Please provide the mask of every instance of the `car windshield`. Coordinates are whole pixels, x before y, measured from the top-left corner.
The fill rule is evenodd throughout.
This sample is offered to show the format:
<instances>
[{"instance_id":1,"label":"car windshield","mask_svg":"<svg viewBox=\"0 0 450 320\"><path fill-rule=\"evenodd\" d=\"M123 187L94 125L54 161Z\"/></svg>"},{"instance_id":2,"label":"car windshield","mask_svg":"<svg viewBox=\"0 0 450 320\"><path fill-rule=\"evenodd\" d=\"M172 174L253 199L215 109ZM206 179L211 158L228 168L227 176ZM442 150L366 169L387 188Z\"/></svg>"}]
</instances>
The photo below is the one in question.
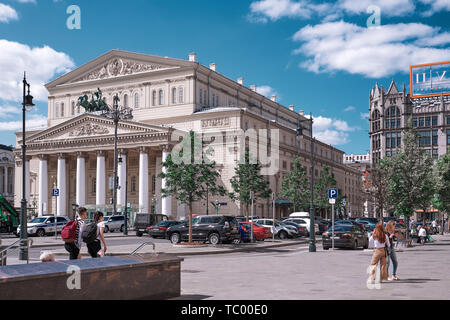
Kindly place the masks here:
<instances>
[{"instance_id":1,"label":"car windshield","mask_svg":"<svg viewBox=\"0 0 450 320\"><path fill-rule=\"evenodd\" d=\"M192 224L197 224L199 222L200 218L201 217L195 217L193 218L192 219ZM189 220L187 220L187 224L189 224Z\"/></svg>"},{"instance_id":2,"label":"car windshield","mask_svg":"<svg viewBox=\"0 0 450 320\"><path fill-rule=\"evenodd\" d=\"M170 224L170 222L168 221L161 221L155 224L157 226L166 226Z\"/></svg>"},{"instance_id":3,"label":"car windshield","mask_svg":"<svg viewBox=\"0 0 450 320\"><path fill-rule=\"evenodd\" d=\"M43 223L45 222L47 218L46 218L40 217L42 218L37 218L33 219L30 223Z\"/></svg>"}]
</instances>

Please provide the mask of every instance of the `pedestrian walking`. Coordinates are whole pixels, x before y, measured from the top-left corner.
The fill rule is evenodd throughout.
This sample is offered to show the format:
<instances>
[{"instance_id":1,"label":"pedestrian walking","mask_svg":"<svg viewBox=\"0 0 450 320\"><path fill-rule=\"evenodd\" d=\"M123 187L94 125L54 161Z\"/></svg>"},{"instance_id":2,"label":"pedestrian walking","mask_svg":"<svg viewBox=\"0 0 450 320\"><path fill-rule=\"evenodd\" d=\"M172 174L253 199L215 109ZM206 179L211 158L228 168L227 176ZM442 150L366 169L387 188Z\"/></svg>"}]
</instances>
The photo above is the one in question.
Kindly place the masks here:
<instances>
[{"instance_id":1,"label":"pedestrian walking","mask_svg":"<svg viewBox=\"0 0 450 320\"><path fill-rule=\"evenodd\" d=\"M82 259L80 253L82 246L82 234L86 225L85 221L87 217L87 209L81 206L78 210L78 217L66 224L66 225L63 229L61 234L62 238L65 243L65 249L69 252L70 256L70 260Z\"/></svg>"},{"instance_id":2,"label":"pedestrian walking","mask_svg":"<svg viewBox=\"0 0 450 320\"><path fill-rule=\"evenodd\" d=\"M106 243L103 232L104 230L104 224L102 223L103 219L103 213L98 211L94 215L94 221L85 228L83 235L83 241L87 244L88 252L92 258L98 258L102 250L101 245L102 240L106 251Z\"/></svg>"},{"instance_id":3,"label":"pedestrian walking","mask_svg":"<svg viewBox=\"0 0 450 320\"><path fill-rule=\"evenodd\" d=\"M98 252L98 256L99 254L102 258L104 256L107 250L107 247L104 235L105 224L104 219L103 213L99 212L99 216L98 220L99 222L97 223L98 233L97 239L103 243L103 249L102 249Z\"/></svg>"},{"instance_id":4,"label":"pedestrian walking","mask_svg":"<svg viewBox=\"0 0 450 320\"><path fill-rule=\"evenodd\" d=\"M386 259L388 255L388 249L390 245L389 239L386 233L382 222L376 226L375 230L369 240L370 247L374 248L374 252L372 257L370 269L370 276L368 280L369 285L375 283L375 276L376 270L378 263L380 263L381 275L381 281L388 280L388 275L386 263Z\"/></svg>"},{"instance_id":5,"label":"pedestrian walking","mask_svg":"<svg viewBox=\"0 0 450 320\"><path fill-rule=\"evenodd\" d=\"M444 223L444 232L446 235L449 231L449 228L448 219L446 219Z\"/></svg>"},{"instance_id":6,"label":"pedestrian walking","mask_svg":"<svg viewBox=\"0 0 450 320\"><path fill-rule=\"evenodd\" d=\"M391 262L392 260L393 269L392 273L392 277L389 277L388 280L391 281L395 280L396 281L400 280L397 276L398 261L393 243L398 237L398 231L395 230L395 222L393 221L389 221L385 228L387 236L388 236L389 240L389 248L388 250L389 254L387 260L387 271L389 275L390 260Z\"/></svg>"},{"instance_id":7,"label":"pedestrian walking","mask_svg":"<svg viewBox=\"0 0 450 320\"><path fill-rule=\"evenodd\" d=\"M412 228L415 224L415 222L413 218L410 220L409 227L409 229L413 229Z\"/></svg>"},{"instance_id":8,"label":"pedestrian walking","mask_svg":"<svg viewBox=\"0 0 450 320\"><path fill-rule=\"evenodd\" d=\"M425 228L426 227L422 226L419 231L419 234L418 235L421 243L423 246L425 242L427 237L427 233Z\"/></svg>"}]
</instances>

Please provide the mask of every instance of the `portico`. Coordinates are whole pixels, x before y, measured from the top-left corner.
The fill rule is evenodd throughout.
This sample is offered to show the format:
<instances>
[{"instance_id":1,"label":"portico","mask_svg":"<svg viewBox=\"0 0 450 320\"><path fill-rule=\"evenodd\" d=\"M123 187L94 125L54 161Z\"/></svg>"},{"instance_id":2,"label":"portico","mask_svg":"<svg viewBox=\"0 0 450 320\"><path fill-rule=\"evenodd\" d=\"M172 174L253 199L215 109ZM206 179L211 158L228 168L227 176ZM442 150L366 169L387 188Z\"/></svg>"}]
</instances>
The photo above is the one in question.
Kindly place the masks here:
<instances>
[{"instance_id":1,"label":"portico","mask_svg":"<svg viewBox=\"0 0 450 320\"><path fill-rule=\"evenodd\" d=\"M27 142L27 153L31 158L39 161L38 183L39 195L38 215L57 213L58 216L72 216L72 204L75 203L80 206L93 205L99 210L105 211L105 207L110 205L112 197L113 173L113 121L94 114L84 114L73 119L30 137ZM149 213L154 211L151 201L157 194L156 182L161 171L160 163L168 156L172 144L170 137L173 129L128 121L121 121L119 125L118 137L119 155L120 161L118 167L119 186L118 195L118 211L122 211L126 204L125 198L131 203L138 206L138 212ZM172 198L158 198L159 202L156 207L160 213L170 216L172 212ZM59 190L60 194L55 203L51 196L51 190L55 185ZM160 185L165 185L165 181L161 181Z\"/></svg>"}]
</instances>

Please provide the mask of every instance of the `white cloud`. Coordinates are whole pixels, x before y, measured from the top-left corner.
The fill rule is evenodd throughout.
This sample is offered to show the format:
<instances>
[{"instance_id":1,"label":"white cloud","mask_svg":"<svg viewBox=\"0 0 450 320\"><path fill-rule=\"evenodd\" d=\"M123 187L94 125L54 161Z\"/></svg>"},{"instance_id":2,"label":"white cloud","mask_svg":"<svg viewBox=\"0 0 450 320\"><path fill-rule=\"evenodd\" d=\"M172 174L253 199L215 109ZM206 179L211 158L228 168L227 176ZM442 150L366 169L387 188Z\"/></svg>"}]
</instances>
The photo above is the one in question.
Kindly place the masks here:
<instances>
[{"instance_id":1,"label":"white cloud","mask_svg":"<svg viewBox=\"0 0 450 320\"><path fill-rule=\"evenodd\" d=\"M21 112L21 107L17 107L9 105L0 106L0 114L2 118L10 118L15 116L16 115L20 115L22 111Z\"/></svg>"},{"instance_id":2,"label":"white cloud","mask_svg":"<svg viewBox=\"0 0 450 320\"><path fill-rule=\"evenodd\" d=\"M355 111L355 107L351 106L350 106L346 108L345 107L344 112L346 112Z\"/></svg>"},{"instance_id":3,"label":"white cloud","mask_svg":"<svg viewBox=\"0 0 450 320\"><path fill-rule=\"evenodd\" d=\"M360 113L361 119L363 120L367 120L368 122L370 115L369 113Z\"/></svg>"},{"instance_id":4,"label":"white cloud","mask_svg":"<svg viewBox=\"0 0 450 320\"><path fill-rule=\"evenodd\" d=\"M0 22L7 23L12 20L18 20L18 15L15 9L7 5L0 3Z\"/></svg>"},{"instance_id":5,"label":"white cloud","mask_svg":"<svg viewBox=\"0 0 450 320\"><path fill-rule=\"evenodd\" d=\"M22 93L22 83L24 71L27 73L27 79L31 86L31 93L38 101L46 101L48 93L44 86L44 84L51 80L58 74L70 71L74 66L72 59L66 54L55 50L48 46L30 48L29 46L16 42L0 39L0 68L2 75L0 78L0 100L21 101Z\"/></svg>"},{"instance_id":6,"label":"white cloud","mask_svg":"<svg viewBox=\"0 0 450 320\"><path fill-rule=\"evenodd\" d=\"M277 95L277 93L272 87L264 85L265 86L257 86L256 91L258 93L266 97L270 97L269 98L273 95Z\"/></svg>"},{"instance_id":7,"label":"white cloud","mask_svg":"<svg viewBox=\"0 0 450 320\"><path fill-rule=\"evenodd\" d=\"M349 137L349 132L352 132L356 130L355 128L349 126L346 121L319 116L317 117L313 117L314 121L313 129L314 133L314 137L323 142L332 145L342 145L350 142Z\"/></svg>"},{"instance_id":8,"label":"white cloud","mask_svg":"<svg viewBox=\"0 0 450 320\"><path fill-rule=\"evenodd\" d=\"M28 115L29 119L27 120L26 121L26 126L27 130L30 130L43 128L47 126L47 117L43 115L35 114L31 115ZM17 120L19 121L8 121L0 122L0 131L14 131L16 132L22 130L22 120Z\"/></svg>"},{"instance_id":9,"label":"white cloud","mask_svg":"<svg viewBox=\"0 0 450 320\"><path fill-rule=\"evenodd\" d=\"M325 2L318 4L311 0L260 0L251 2L250 7L249 21L254 22L259 22L276 21L282 18L287 18L310 19L316 17L322 18L324 22L343 18L344 14L353 15L366 15L373 14L367 12L368 6L376 6L380 8L381 17L400 17L410 15L415 13L419 3L425 6L426 11L419 13L425 16L430 16L441 11L450 11L450 0L350 0L339 0L332 2Z\"/></svg>"},{"instance_id":10,"label":"white cloud","mask_svg":"<svg viewBox=\"0 0 450 320\"><path fill-rule=\"evenodd\" d=\"M291 39L302 43L301 47L293 52L300 53L309 58L300 65L304 68L315 73L344 71L354 74L359 74L369 78L376 78L389 76L398 73L409 73L409 65L439 61L446 61L450 55L450 49L427 46L435 39L439 39L438 43L445 43L448 37L447 33L441 33L440 28L417 23L383 25L376 28L366 28L342 21L324 23L313 26L309 25L299 30Z\"/></svg>"}]
</instances>

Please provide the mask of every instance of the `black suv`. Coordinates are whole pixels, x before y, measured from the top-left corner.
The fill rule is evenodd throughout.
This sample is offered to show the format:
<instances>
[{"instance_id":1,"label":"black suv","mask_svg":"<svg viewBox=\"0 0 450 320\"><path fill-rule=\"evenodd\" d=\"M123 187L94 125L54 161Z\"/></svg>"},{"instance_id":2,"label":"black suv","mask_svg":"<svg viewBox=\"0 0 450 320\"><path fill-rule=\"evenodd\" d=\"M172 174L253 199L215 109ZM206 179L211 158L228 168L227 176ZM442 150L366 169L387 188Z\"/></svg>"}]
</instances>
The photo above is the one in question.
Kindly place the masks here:
<instances>
[{"instance_id":1,"label":"black suv","mask_svg":"<svg viewBox=\"0 0 450 320\"><path fill-rule=\"evenodd\" d=\"M229 243L240 240L240 233L238 221L232 216L222 216L198 216L192 219L192 233L193 241L201 241L205 242L208 241L214 245L222 243ZM170 227L166 233L166 238L170 240L174 245L182 241L188 241L189 237L189 221L185 221L184 223Z\"/></svg>"}]
</instances>

